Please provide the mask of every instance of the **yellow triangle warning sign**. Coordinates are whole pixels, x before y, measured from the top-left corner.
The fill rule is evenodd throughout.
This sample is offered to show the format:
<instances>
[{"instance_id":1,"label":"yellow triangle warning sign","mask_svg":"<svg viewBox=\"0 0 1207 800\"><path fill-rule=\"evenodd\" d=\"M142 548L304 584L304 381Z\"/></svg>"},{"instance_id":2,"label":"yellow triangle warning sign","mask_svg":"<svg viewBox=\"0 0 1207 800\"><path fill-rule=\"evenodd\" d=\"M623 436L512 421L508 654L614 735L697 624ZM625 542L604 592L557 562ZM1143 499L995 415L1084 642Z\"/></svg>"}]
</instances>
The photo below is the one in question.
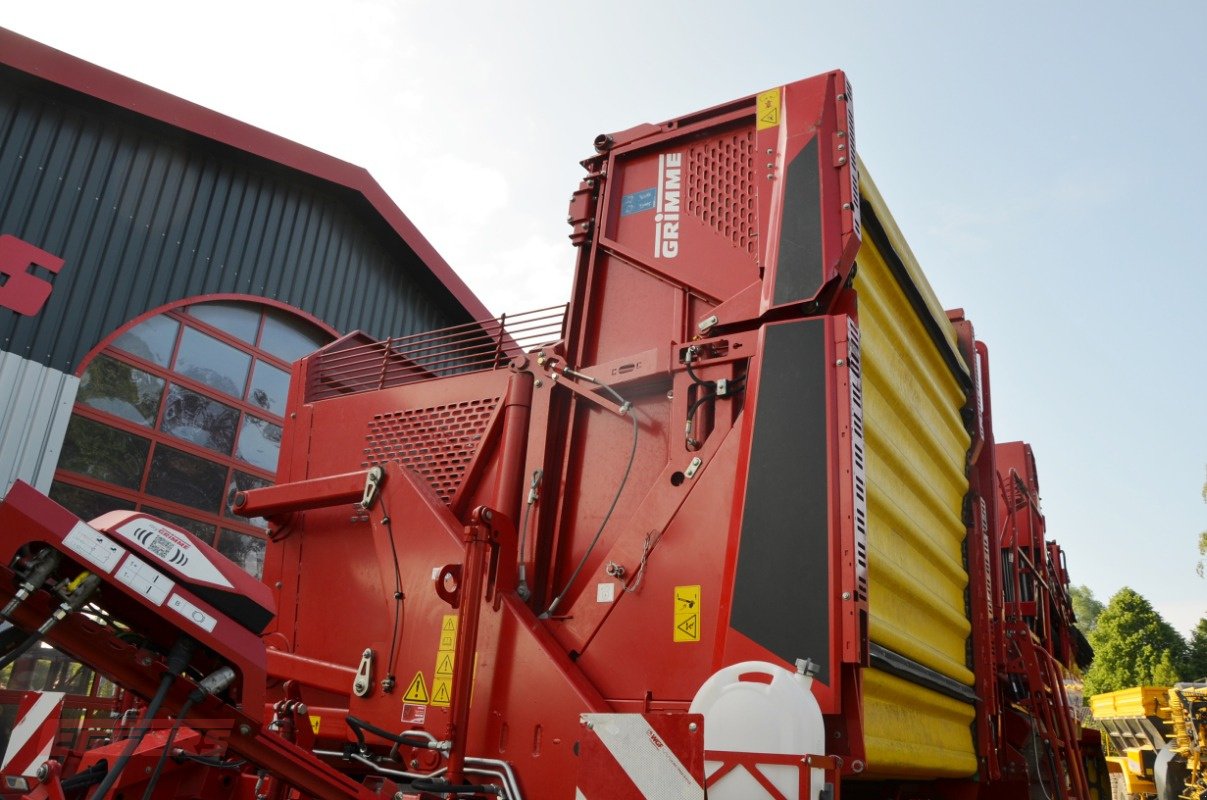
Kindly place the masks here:
<instances>
[{"instance_id":1,"label":"yellow triangle warning sign","mask_svg":"<svg viewBox=\"0 0 1207 800\"><path fill-rule=\"evenodd\" d=\"M451 677L453 673L453 654L449 652L440 652L438 655L435 668L435 675L440 676L446 676Z\"/></svg>"},{"instance_id":2,"label":"yellow triangle warning sign","mask_svg":"<svg viewBox=\"0 0 1207 800\"><path fill-rule=\"evenodd\" d=\"M451 694L450 680L446 678L434 678L433 684L434 690L431 700L432 705L445 706L450 706Z\"/></svg>"},{"instance_id":3,"label":"yellow triangle warning sign","mask_svg":"<svg viewBox=\"0 0 1207 800\"><path fill-rule=\"evenodd\" d=\"M404 702L411 703L427 704L429 701L429 694L422 671L416 673L404 696Z\"/></svg>"},{"instance_id":4,"label":"yellow triangle warning sign","mask_svg":"<svg viewBox=\"0 0 1207 800\"><path fill-rule=\"evenodd\" d=\"M445 615L443 618L442 631L452 632L456 632L457 629L458 619L457 615Z\"/></svg>"}]
</instances>

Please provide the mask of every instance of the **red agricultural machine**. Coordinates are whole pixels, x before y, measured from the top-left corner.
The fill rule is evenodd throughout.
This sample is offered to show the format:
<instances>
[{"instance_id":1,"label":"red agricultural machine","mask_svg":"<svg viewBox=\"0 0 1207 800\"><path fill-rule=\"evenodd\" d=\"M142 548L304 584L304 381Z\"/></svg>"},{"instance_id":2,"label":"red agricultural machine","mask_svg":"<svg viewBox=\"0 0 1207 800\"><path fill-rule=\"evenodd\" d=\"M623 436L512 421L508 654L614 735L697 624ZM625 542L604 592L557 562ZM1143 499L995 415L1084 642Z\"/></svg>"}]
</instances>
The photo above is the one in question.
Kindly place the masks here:
<instances>
[{"instance_id":1,"label":"red agricultural machine","mask_svg":"<svg viewBox=\"0 0 1207 800\"><path fill-rule=\"evenodd\" d=\"M99 743L63 745L53 740L54 698L29 696L3 766L8 792L53 800L477 798L896 798L1104 798L1098 743L1078 727L1063 688L1064 671L1089 655L1074 627L1062 550L1046 539L1031 448L993 441L988 352L960 311L944 312L855 153L851 85L835 71L681 118L599 137L569 211L578 267L570 306L381 342L354 333L296 363L276 485L232 497L235 512L271 521L264 582L254 580L186 531L134 511L83 521L22 483L0 505L0 592L6 618L29 635L13 652L44 641L118 684L124 714Z\"/></svg>"}]
</instances>

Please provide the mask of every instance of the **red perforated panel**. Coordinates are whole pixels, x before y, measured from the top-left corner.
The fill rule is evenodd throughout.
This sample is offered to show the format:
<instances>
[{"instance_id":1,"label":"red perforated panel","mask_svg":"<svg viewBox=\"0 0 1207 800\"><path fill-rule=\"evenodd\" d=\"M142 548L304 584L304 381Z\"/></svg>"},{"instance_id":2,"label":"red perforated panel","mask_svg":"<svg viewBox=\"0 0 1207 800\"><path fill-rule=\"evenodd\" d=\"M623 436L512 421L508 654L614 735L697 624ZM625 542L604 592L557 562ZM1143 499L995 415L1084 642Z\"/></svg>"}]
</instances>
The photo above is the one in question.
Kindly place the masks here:
<instances>
[{"instance_id":1,"label":"red perforated panel","mask_svg":"<svg viewBox=\"0 0 1207 800\"><path fill-rule=\"evenodd\" d=\"M689 150L687 177L687 210L713 229L717 234L729 239L734 245L754 254L756 244L756 197L754 181L754 136L752 131L747 131L710 140Z\"/></svg>"},{"instance_id":2,"label":"red perforated panel","mask_svg":"<svg viewBox=\"0 0 1207 800\"><path fill-rule=\"evenodd\" d=\"M417 409L406 409L392 413L378 414L370 421L366 442L364 467L381 464L391 461L404 465L423 477L446 504L451 504L457 493L465 473L475 454L500 398L495 397Z\"/></svg>"}]
</instances>

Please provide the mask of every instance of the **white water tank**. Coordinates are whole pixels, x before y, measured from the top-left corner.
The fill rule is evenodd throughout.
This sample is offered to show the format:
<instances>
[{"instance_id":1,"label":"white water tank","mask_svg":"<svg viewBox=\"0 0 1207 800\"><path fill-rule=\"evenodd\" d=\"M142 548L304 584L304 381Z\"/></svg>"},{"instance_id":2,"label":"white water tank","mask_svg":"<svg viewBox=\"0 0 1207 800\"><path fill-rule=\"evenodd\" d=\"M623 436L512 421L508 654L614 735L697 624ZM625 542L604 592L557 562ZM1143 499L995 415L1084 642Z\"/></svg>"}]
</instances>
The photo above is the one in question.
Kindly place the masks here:
<instances>
[{"instance_id":1,"label":"white water tank","mask_svg":"<svg viewBox=\"0 0 1207 800\"><path fill-rule=\"evenodd\" d=\"M825 730L820 708L811 691L812 677L766 662L750 661L732 665L717 672L700 687L690 707L690 712L704 715L704 750L789 755L825 755ZM754 800L771 796L746 769L739 767L725 775L708 789L709 800ZM763 775L789 800L807 800L799 795L799 770L794 765L759 766ZM812 768L810 800L817 800L824 786L824 771ZM708 777L721 768L722 762L705 759L705 773Z\"/></svg>"}]
</instances>

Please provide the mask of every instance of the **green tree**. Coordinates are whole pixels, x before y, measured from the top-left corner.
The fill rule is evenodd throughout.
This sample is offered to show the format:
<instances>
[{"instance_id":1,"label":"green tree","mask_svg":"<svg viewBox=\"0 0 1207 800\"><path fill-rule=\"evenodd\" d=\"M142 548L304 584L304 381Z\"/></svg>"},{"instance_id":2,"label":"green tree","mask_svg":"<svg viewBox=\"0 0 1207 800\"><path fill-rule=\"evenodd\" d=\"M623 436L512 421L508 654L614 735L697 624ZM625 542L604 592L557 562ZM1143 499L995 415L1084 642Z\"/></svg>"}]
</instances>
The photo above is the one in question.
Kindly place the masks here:
<instances>
[{"instance_id":1,"label":"green tree","mask_svg":"<svg viewBox=\"0 0 1207 800\"><path fill-rule=\"evenodd\" d=\"M1201 618L1192 633L1188 647L1186 677L1192 680L1198 680L1207 678L1207 618Z\"/></svg>"},{"instance_id":2,"label":"green tree","mask_svg":"<svg viewBox=\"0 0 1207 800\"><path fill-rule=\"evenodd\" d=\"M1095 652L1095 658L1085 677L1085 696L1141 685L1169 685L1182 679L1186 666L1186 643L1174 628L1165 621L1146 599L1130 588L1124 587L1112 597L1097 619L1097 626L1089 638Z\"/></svg>"},{"instance_id":3,"label":"green tree","mask_svg":"<svg viewBox=\"0 0 1207 800\"><path fill-rule=\"evenodd\" d=\"M1204 531L1199 534L1198 546L1200 557L1196 567L1197 572L1200 577L1204 577L1204 565L1203 556L1207 556L1207 531ZM1202 489L1201 495L1205 503L1207 503L1207 482L1205 482Z\"/></svg>"},{"instance_id":4,"label":"green tree","mask_svg":"<svg viewBox=\"0 0 1207 800\"><path fill-rule=\"evenodd\" d=\"M1073 609L1076 617L1076 626L1088 639L1096 627L1098 618L1105 606L1096 599L1092 591L1088 586L1081 585L1079 586L1070 586L1069 590Z\"/></svg>"}]
</instances>

